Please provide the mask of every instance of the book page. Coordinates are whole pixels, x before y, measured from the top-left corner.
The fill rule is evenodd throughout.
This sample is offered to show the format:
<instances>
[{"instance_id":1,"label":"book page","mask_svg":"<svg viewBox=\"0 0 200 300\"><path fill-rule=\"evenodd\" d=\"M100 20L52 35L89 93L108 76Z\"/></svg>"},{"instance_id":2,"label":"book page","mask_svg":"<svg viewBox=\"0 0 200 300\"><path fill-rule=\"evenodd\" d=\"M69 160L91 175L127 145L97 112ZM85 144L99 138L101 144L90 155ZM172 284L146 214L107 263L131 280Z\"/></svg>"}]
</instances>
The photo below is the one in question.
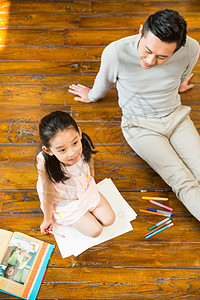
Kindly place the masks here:
<instances>
[{"instance_id":1,"label":"book page","mask_svg":"<svg viewBox=\"0 0 200 300\"><path fill-rule=\"evenodd\" d=\"M6 292L16 295L16 296L26 298L28 295L33 283L39 267L44 255L46 248L48 244L24 234L15 232L7 245L7 249L4 254L0 262L0 266L2 274L0 277L0 289Z\"/></svg>"},{"instance_id":2,"label":"book page","mask_svg":"<svg viewBox=\"0 0 200 300\"><path fill-rule=\"evenodd\" d=\"M1 247L0 256L0 261L1 261L4 255L4 253L6 250L10 240L13 234L12 232L6 230L0 229L0 243Z\"/></svg>"}]
</instances>

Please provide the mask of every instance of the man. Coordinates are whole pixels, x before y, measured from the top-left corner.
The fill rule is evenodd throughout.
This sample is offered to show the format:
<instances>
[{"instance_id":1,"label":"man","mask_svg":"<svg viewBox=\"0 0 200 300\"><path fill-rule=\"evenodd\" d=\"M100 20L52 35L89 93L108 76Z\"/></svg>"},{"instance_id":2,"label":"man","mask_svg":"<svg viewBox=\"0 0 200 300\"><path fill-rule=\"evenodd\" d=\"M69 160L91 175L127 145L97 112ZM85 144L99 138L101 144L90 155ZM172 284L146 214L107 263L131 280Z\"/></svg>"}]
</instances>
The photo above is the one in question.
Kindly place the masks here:
<instances>
[{"instance_id":1,"label":"man","mask_svg":"<svg viewBox=\"0 0 200 300\"><path fill-rule=\"evenodd\" d=\"M175 11L166 9L152 14L140 28L139 35L124 38L112 43L105 48L102 55L101 66L92 89L79 85L70 85L69 92L76 95L75 100L88 103L97 101L104 96L116 81L119 99L119 104L122 109L122 131L128 143L140 157L141 157L161 176L191 213L200 221L200 138L189 116L191 108L181 105L179 92L186 91L194 86L188 84L192 76L191 72L198 59L199 51L199 43L186 35L187 31L187 25L184 19Z\"/></svg>"}]
</instances>

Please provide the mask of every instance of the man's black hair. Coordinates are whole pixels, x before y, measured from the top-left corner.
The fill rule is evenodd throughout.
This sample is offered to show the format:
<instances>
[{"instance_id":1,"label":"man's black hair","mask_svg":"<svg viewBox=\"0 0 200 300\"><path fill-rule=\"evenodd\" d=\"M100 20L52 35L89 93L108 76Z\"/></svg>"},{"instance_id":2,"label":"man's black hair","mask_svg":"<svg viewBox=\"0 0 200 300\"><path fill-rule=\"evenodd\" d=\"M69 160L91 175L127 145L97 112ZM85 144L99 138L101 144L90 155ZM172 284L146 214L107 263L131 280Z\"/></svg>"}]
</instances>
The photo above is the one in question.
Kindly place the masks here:
<instances>
[{"instance_id":1,"label":"man's black hair","mask_svg":"<svg viewBox=\"0 0 200 300\"><path fill-rule=\"evenodd\" d=\"M167 9L163 10L161 10L155 13L150 15L148 19L145 22L143 26L142 32L142 36L146 37L146 34L150 31L157 37L162 41L168 43L172 43L176 42L177 46L174 52L178 50L183 46L185 45L186 41L187 28L187 24L183 17L177 12L173 10Z\"/></svg>"}]
</instances>

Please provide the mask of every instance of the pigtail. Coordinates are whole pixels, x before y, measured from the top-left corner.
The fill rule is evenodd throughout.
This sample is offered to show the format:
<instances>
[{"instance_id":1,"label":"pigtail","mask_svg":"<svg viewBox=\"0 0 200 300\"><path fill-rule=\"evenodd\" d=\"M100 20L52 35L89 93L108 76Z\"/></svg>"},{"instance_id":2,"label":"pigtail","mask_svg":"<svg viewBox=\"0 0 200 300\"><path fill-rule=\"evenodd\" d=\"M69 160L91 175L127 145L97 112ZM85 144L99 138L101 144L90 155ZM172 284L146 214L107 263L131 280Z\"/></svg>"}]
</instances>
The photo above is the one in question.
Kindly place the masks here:
<instances>
[{"instance_id":1,"label":"pigtail","mask_svg":"<svg viewBox=\"0 0 200 300\"><path fill-rule=\"evenodd\" d=\"M82 139L81 139L83 150L84 161L88 163L90 161L92 153L93 154L95 154L99 151L96 151L92 150L96 148L94 146L92 142L92 141L88 135L84 133L82 133Z\"/></svg>"},{"instance_id":2,"label":"pigtail","mask_svg":"<svg viewBox=\"0 0 200 300\"><path fill-rule=\"evenodd\" d=\"M43 150L43 154L45 161L45 166L47 173L49 177L52 182L58 182L56 183L62 182L62 183L66 180L70 178L70 177L67 176L66 172L63 171L62 166L62 165L56 157L55 155L51 156L46 153Z\"/></svg>"}]
</instances>

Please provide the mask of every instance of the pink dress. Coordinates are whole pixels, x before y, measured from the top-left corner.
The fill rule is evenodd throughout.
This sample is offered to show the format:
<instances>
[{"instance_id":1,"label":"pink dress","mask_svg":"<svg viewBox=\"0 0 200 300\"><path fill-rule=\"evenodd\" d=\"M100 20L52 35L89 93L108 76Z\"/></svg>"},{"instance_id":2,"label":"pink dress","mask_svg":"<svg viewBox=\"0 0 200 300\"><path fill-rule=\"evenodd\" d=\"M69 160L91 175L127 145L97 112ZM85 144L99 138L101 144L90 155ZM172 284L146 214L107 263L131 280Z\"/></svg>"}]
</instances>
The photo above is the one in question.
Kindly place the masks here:
<instances>
[{"instance_id":1,"label":"pink dress","mask_svg":"<svg viewBox=\"0 0 200 300\"><path fill-rule=\"evenodd\" d=\"M90 174L89 165L84 161L82 156L81 159L75 164L71 166L62 166L64 171L68 174L70 178L63 183L52 183L54 187L55 191L55 199L53 212L54 220L57 224L68 225L72 225L77 221L88 211L92 211L98 204L100 200L100 195L98 191L97 186L94 179ZM41 208L43 211L43 194L48 192L44 191L42 181L39 175L37 183L37 190L39 198L41 202ZM44 160L42 152L40 152L37 157L38 158Z\"/></svg>"}]
</instances>

